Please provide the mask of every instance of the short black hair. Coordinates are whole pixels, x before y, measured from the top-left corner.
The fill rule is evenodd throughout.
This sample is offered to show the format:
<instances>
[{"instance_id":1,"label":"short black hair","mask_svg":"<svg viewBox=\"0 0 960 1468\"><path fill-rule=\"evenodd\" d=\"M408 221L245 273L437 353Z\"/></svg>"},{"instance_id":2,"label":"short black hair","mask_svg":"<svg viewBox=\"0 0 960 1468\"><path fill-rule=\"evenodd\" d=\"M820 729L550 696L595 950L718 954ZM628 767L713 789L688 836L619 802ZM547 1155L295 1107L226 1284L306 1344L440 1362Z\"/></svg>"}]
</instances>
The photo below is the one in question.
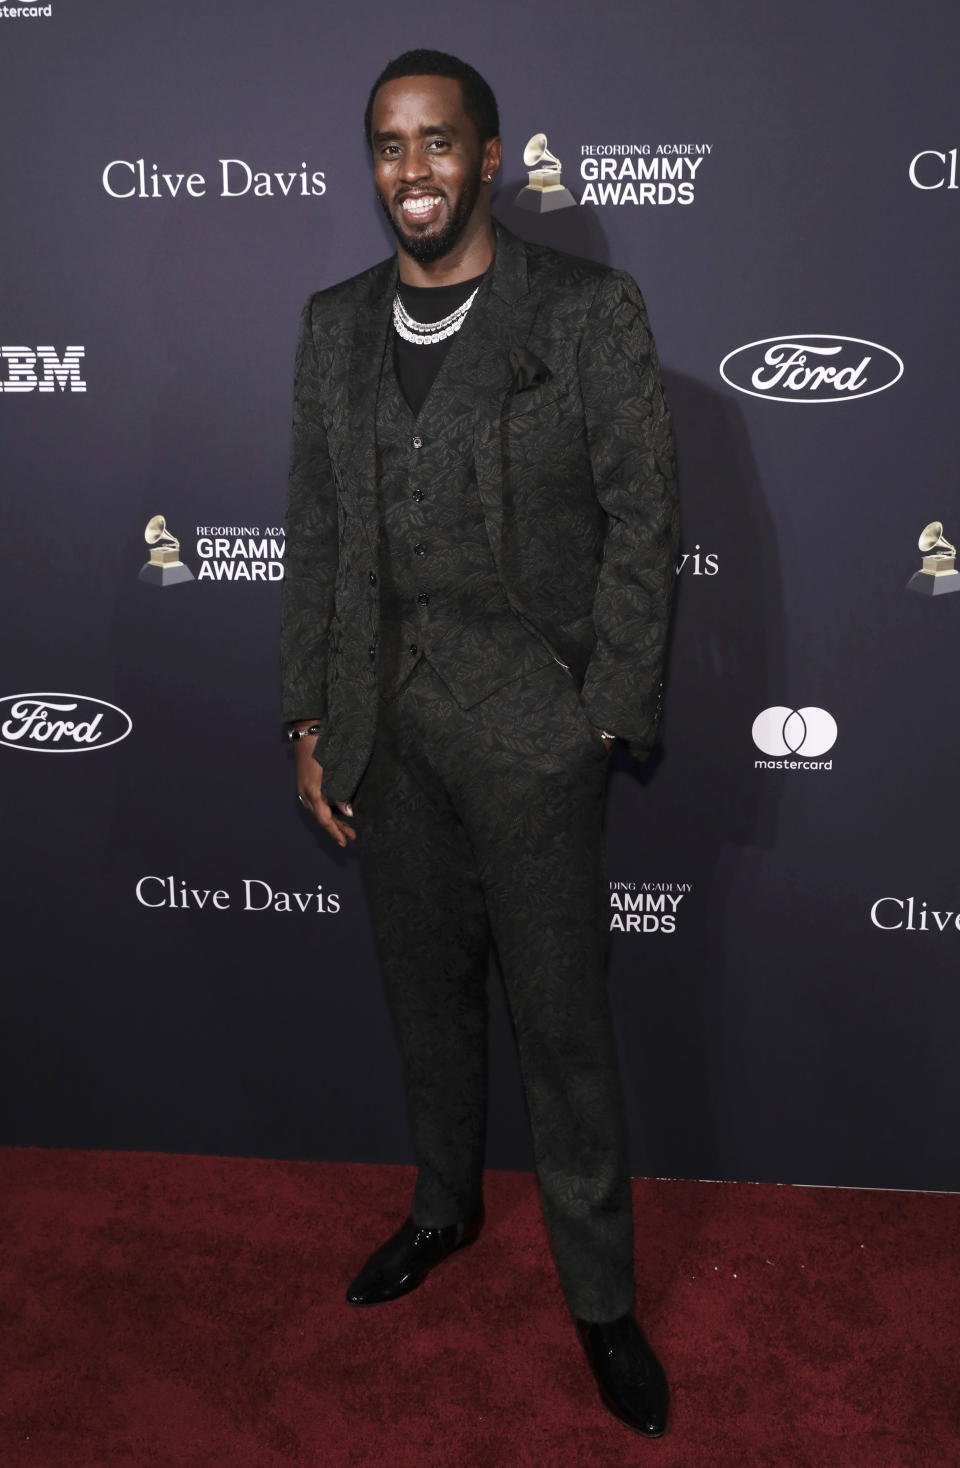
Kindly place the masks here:
<instances>
[{"instance_id":1,"label":"short black hair","mask_svg":"<svg viewBox=\"0 0 960 1468\"><path fill-rule=\"evenodd\" d=\"M450 54L430 49L414 49L406 52L389 62L374 83L367 102L364 119L366 142L372 147L371 128L374 99L381 86L394 79L422 75L448 77L460 83L465 111L476 127L482 144L499 135L499 113L494 93L483 77L469 64Z\"/></svg>"}]
</instances>

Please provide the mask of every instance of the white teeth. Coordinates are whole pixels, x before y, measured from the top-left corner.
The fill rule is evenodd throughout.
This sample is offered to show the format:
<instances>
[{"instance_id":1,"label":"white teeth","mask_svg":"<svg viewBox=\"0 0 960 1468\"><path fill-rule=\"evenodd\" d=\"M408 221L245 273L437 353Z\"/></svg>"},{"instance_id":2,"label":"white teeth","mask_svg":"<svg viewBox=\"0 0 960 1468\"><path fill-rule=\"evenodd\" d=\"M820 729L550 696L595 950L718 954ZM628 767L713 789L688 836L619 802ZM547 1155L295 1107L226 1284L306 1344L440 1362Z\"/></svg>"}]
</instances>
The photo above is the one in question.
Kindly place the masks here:
<instances>
[{"instance_id":1,"label":"white teeth","mask_svg":"<svg viewBox=\"0 0 960 1468\"><path fill-rule=\"evenodd\" d=\"M401 206L407 214L424 214L432 209L437 202L436 196L418 196L420 197L404 199Z\"/></svg>"}]
</instances>

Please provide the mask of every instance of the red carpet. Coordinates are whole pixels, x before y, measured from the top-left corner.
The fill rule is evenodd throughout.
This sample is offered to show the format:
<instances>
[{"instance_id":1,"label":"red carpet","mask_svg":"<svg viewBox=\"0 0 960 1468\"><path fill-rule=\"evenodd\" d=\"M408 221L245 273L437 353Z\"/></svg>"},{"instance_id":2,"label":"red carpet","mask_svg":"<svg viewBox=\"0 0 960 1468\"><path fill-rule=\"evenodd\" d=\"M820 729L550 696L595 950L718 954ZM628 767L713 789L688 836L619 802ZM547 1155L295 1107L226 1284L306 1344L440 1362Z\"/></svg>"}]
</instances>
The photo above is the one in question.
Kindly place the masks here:
<instances>
[{"instance_id":1,"label":"red carpet","mask_svg":"<svg viewBox=\"0 0 960 1468\"><path fill-rule=\"evenodd\" d=\"M488 1225L478 1244L447 1262L414 1294L389 1306L357 1312L343 1304L344 1285L366 1253L403 1219L411 1187L410 1169L158 1155L0 1149L0 1462L4 1468L148 1468L287 1468L291 1465L383 1464L385 1468L576 1468L637 1463L667 1468L950 1468L960 1462L960 1196L687 1182L637 1181L639 1309L674 1385L672 1425L664 1439L649 1443L620 1428L600 1407L555 1282L532 1176L488 1173Z\"/></svg>"}]
</instances>

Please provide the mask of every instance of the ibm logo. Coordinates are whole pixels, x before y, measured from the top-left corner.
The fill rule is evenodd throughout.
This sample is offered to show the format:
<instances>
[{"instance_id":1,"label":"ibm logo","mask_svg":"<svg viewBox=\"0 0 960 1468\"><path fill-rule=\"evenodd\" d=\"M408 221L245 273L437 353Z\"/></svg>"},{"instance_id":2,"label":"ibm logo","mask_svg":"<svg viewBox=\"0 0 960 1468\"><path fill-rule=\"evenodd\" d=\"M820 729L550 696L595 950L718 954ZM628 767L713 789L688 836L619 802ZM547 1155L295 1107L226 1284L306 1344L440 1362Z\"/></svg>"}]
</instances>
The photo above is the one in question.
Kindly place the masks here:
<instances>
[{"instance_id":1,"label":"ibm logo","mask_svg":"<svg viewBox=\"0 0 960 1468\"><path fill-rule=\"evenodd\" d=\"M5 370L5 380L0 379L0 392L13 393L39 392L52 394L57 387L61 391L86 392L86 382L80 377L80 361L85 351L84 346L67 346L61 358L53 346L38 346L35 351L26 346L0 346L0 354Z\"/></svg>"}]
</instances>

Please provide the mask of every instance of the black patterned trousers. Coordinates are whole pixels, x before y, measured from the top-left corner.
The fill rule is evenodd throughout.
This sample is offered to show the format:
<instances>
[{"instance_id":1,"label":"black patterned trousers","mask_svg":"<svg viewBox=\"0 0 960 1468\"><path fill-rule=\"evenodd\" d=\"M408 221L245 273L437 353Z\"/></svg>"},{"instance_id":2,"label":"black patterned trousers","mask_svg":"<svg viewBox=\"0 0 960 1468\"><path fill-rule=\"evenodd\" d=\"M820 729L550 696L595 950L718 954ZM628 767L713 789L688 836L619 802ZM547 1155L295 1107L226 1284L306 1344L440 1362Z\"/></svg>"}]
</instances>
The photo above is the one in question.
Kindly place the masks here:
<instances>
[{"instance_id":1,"label":"black patterned trousers","mask_svg":"<svg viewBox=\"0 0 960 1468\"><path fill-rule=\"evenodd\" d=\"M555 661L513 680L467 711L461 709L428 664L422 660L397 695L381 705L375 749L354 801L360 856L385 983L403 1061L407 1107L419 1167L411 1215L421 1227L447 1226L471 1213L481 1196L487 1101L487 972L491 941L496 949L518 1045L542 1201L563 1291L573 1315L590 1320L611 1320L633 1307L632 1218L624 1112L605 973L610 917L601 839L608 757L567 673Z\"/></svg>"}]
</instances>

